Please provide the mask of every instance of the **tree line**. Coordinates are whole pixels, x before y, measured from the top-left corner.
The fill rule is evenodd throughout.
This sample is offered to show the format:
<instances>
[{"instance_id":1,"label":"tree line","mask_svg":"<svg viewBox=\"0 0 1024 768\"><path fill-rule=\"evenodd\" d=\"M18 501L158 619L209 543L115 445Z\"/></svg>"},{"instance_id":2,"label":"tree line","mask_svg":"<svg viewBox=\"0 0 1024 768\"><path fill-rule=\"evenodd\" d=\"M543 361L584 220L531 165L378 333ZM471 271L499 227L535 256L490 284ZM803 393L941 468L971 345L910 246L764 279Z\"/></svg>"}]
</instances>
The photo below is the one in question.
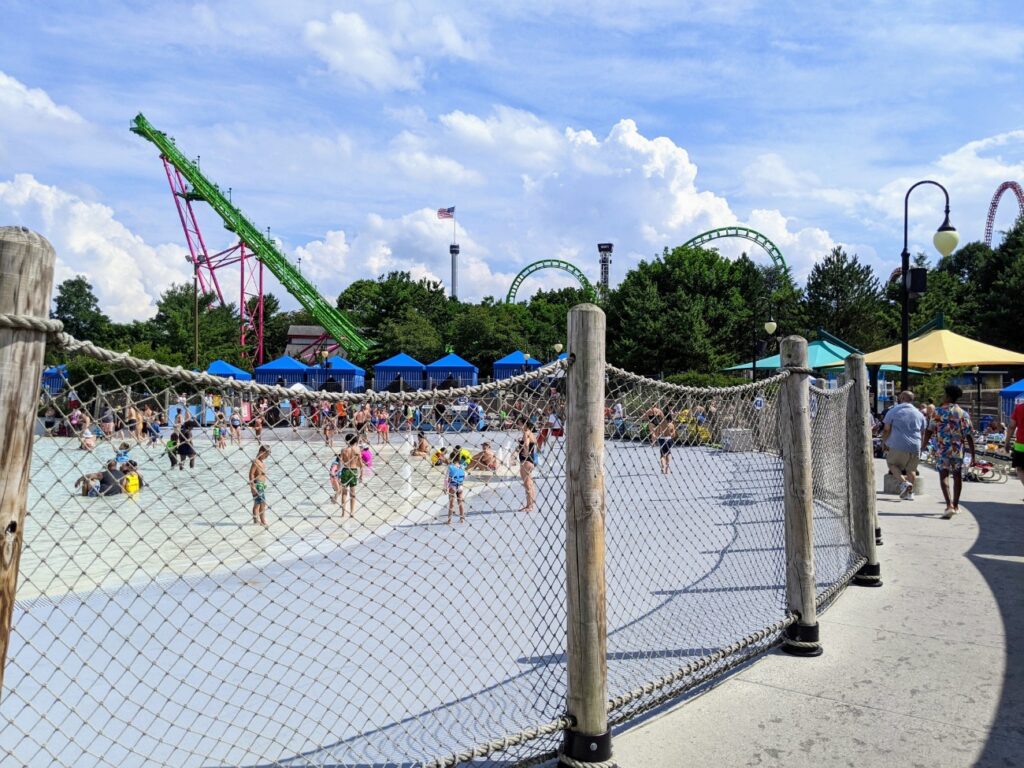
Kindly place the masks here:
<instances>
[{"instance_id":1,"label":"tree line","mask_svg":"<svg viewBox=\"0 0 1024 768\"><path fill-rule=\"evenodd\" d=\"M815 263L802 289L787 271L755 262L746 255L732 261L709 249L676 247L636 266L600 302L608 316L608 360L618 365L647 375L709 375L753 357L777 352L777 337L796 333L811 338L820 327L866 353L899 341L899 282L880 275L838 246ZM406 272L392 272L376 279L356 280L337 297L337 304L373 342L370 352L349 358L367 368L401 350L428 364L451 349L489 375L493 361L518 348L544 361L554 358L556 344L564 344L567 310L588 298L581 289L540 290L526 301L509 305L490 296L477 303L451 300L440 281L415 280ZM919 327L941 312L952 330L994 345L1024 352L1017 297L1024 295L1024 220L1019 220L995 250L975 241L932 264L920 253L914 263L928 269L928 291L912 305L912 328ZM171 285L160 297L153 319L116 324L103 312L88 280L80 275L58 285L52 313L72 335L112 349L174 365L192 367L195 351L192 285ZM199 296L199 357L202 368L218 357L239 366L245 363L238 341L238 306L220 306L212 294ZM283 354L289 326L317 324L305 311L283 311L275 295L264 298L266 360ZM767 338L762 325L771 318L777 323L776 339Z\"/></svg>"}]
</instances>

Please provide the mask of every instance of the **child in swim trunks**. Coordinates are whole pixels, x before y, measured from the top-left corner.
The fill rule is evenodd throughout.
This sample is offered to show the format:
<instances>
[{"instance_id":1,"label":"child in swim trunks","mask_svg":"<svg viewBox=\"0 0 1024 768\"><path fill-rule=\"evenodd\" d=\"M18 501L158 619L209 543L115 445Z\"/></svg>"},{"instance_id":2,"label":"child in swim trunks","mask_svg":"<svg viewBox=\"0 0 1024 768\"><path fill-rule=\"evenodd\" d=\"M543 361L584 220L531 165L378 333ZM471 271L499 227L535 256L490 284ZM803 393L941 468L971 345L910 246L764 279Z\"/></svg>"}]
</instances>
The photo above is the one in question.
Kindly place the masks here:
<instances>
[{"instance_id":1,"label":"child in swim trunks","mask_svg":"<svg viewBox=\"0 0 1024 768\"><path fill-rule=\"evenodd\" d=\"M460 523L465 523L465 512L463 484L465 480L467 463L463 461L461 457L449 463L446 478L445 485L448 495L448 513L447 524L451 525L456 499L458 502Z\"/></svg>"}]
</instances>

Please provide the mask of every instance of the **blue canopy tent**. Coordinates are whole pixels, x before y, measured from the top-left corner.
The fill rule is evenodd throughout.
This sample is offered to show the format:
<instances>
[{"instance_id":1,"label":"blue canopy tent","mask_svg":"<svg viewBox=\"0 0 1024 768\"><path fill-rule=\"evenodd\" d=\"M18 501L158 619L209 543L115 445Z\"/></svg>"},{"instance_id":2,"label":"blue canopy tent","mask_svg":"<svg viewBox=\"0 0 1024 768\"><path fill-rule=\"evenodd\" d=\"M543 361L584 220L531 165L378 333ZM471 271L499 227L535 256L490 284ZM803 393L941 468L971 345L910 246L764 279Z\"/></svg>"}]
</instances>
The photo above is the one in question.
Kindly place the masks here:
<instances>
[{"instance_id":1,"label":"blue canopy tent","mask_svg":"<svg viewBox=\"0 0 1024 768\"><path fill-rule=\"evenodd\" d=\"M1017 402L1024 402L1024 378L1000 390L1000 402L1001 406L1000 410L1003 416L1003 421L1008 421Z\"/></svg>"},{"instance_id":2,"label":"blue canopy tent","mask_svg":"<svg viewBox=\"0 0 1024 768\"><path fill-rule=\"evenodd\" d=\"M254 377L257 383L275 385L282 379L287 387L296 383L304 383L309 367L289 356L285 355L277 359L258 367L254 371Z\"/></svg>"},{"instance_id":3,"label":"blue canopy tent","mask_svg":"<svg viewBox=\"0 0 1024 768\"><path fill-rule=\"evenodd\" d=\"M509 378L527 372L535 370L543 365L540 361L526 355L526 354L518 350L498 360L493 365L493 372L495 380L499 380Z\"/></svg>"},{"instance_id":4,"label":"blue canopy tent","mask_svg":"<svg viewBox=\"0 0 1024 768\"><path fill-rule=\"evenodd\" d=\"M400 376L408 389L425 389L426 366L405 353L402 352L374 366L374 382L373 386L376 391L384 391Z\"/></svg>"},{"instance_id":5,"label":"blue canopy tent","mask_svg":"<svg viewBox=\"0 0 1024 768\"><path fill-rule=\"evenodd\" d=\"M326 359L327 366L314 366L309 368L307 372L307 384L314 389L324 389L328 378L332 376L339 386L339 391L354 392L362 392L365 388L365 370L340 356L335 355Z\"/></svg>"},{"instance_id":6,"label":"blue canopy tent","mask_svg":"<svg viewBox=\"0 0 1024 768\"><path fill-rule=\"evenodd\" d=\"M241 381L252 381L252 374L240 368L218 359L212 362L207 368L206 373L230 379Z\"/></svg>"},{"instance_id":7,"label":"blue canopy tent","mask_svg":"<svg viewBox=\"0 0 1024 768\"><path fill-rule=\"evenodd\" d=\"M61 364L44 369L42 376L42 385L49 396L53 397L59 395L64 389L67 383L68 370L66 364Z\"/></svg>"},{"instance_id":8,"label":"blue canopy tent","mask_svg":"<svg viewBox=\"0 0 1024 768\"><path fill-rule=\"evenodd\" d=\"M479 369L453 353L451 353L426 366L427 386L432 387L438 386L450 379L456 382L459 387L477 385Z\"/></svg>"}]
</instances>

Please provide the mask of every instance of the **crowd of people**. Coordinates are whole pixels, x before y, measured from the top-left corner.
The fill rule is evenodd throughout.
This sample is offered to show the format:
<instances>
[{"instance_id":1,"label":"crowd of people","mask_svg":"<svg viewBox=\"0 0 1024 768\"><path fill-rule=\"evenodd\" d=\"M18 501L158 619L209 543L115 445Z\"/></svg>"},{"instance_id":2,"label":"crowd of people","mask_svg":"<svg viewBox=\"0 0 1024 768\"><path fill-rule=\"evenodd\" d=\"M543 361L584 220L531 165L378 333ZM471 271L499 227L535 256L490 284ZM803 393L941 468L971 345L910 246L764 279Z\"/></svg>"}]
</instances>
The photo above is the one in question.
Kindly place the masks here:
<instances>
[{"instance_id":1,"label":"crowd of people","mask_svg":"<svg viewBox=\"0 0 1024 768\"><path fill-rule=\"evenodd\" d=\"M427 435L501 428L520 431L519 443L508 462L516 462L526 498L519 511L530 512L536 508L536 490L533 474L545 441L563 436L561 399L553 387L539 404L520 398L511 399L506 410L499 398L489 412L482 403L467 401L391 405L296 398L274 402L262 396L242 407L231 408L219 397L207 394L197 409L185 395L175 395L168 413L154 408L153 398L116 408L107 401L94 419L71 390L68 394L64 417L52 401L44 413L44 434L76 438L80 449L91 452L101 443L118 444L115 456L101 470L78 477L75 489L87 497L125 495L135 498L147 486L137 463L129 454L134 445L163 446L170 470L195 470L198 456L197 435L208 433L212 446L220 452L254 438L259 445L256 456L250 463L248 483L252 498L252 522L267 526L268 464L272 449L263 443L267 429L314 430L333 451L336 437L343 442L327 468L331 500L340 506L342 519L356 517L357 488L373 473L374 452L391 443L391 431L417 430L409 458L422 458L443 471L443 490L448 499L449 525L457 511L460 522L465 522L465 484L468 474L476 472L496 473L502 463L489 440L475 453L459 445L449 450L433 447Z\"/></svg>"},{"instance_id":2,"label":"crowd of people","mask_svg":"<svg viewBox=\"0 0 1024 768\"><path fill-rule=\"evenodd\" d=\"M986 430L977 436L970 416L958 403L964 392L958 385L950 384L945 387L943 402L938 407L930 402L922 406L915 404L915 394L910 391L900 392L895 405L883 413L876 424L879 446L886 459L890 474L898 478L900 499L912 501L921 455L927 455L934 459L945 504L943 518L950 519L959 513L964 472L978 463L978 440L1002 442L1010 458L1011 467L1024 484L1024 404L1017 404L1008 428L996 419L987 424Z\"/></svg>"}]
</instances>

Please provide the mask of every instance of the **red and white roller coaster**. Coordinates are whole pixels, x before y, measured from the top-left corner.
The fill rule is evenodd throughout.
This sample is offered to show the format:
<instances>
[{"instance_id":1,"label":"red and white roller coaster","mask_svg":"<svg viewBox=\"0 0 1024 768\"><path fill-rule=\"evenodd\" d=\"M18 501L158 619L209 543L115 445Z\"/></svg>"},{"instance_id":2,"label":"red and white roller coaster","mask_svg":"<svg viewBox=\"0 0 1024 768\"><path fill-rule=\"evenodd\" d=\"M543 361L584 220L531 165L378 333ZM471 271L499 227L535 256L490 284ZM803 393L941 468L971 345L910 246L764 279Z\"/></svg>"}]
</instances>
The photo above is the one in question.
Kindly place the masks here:
<instances>
[{"instance_id":1,"label":"red and white roller coaster","mask_svg":"<svg viewBox=\"0 0 1024 768\"><path fill-rule=\"evenodd\" d=\"M986 222L984 240L987 246L991 247L992 243L994 223L996 214L1001 197L1007 190L1012 190L1017 199L1019 207L1020 215L1024 217L1024 190L1021 185L1014 181L1006 181L999 185L992 198Z\"/></svg>"}]
</instances>

